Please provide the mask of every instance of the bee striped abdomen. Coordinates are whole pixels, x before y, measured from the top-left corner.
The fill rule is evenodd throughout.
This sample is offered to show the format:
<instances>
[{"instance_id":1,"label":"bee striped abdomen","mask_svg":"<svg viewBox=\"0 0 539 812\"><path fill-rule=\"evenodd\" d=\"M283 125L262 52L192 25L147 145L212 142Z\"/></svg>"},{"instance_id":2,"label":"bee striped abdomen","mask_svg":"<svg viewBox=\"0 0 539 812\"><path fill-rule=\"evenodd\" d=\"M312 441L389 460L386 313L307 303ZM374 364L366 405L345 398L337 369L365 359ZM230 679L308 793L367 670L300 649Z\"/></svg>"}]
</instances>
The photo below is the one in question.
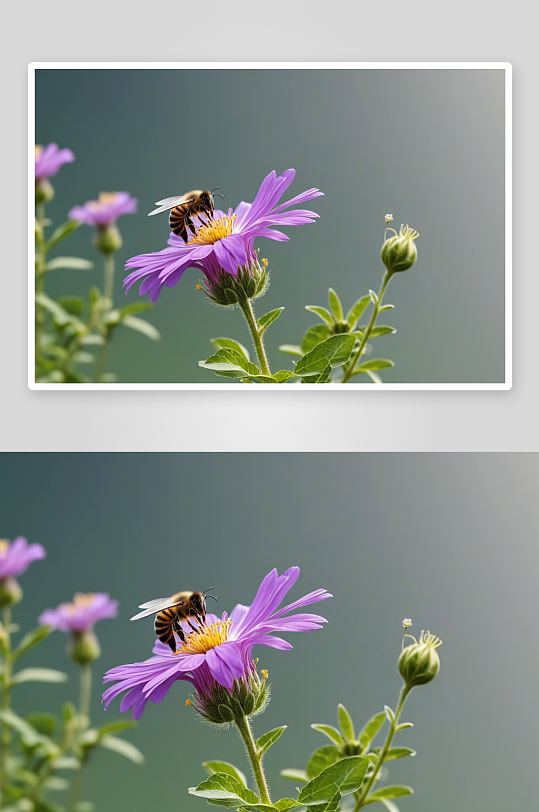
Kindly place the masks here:
<instances>
[{"instance_id":1,"label":"bee striped abdomen","mask_svg":"<svg viewBox=\"0 0 539 812\"><path fill-rule=\"evenodd\" d=\"M188 208L180 205L171 210L169 220L170 227L172 232L186 241L187 233L185 225L185 215Z\"/></svg>"},{"instance_id":2,"label":"bee striped abdomen","mask_svg":"<svg viewBox=\"0 0 539 812\"><path fill-rule=\"evenodd\" d=\"M173 623L178 611L176 607L170 607L158 613L155 620L155 631L158 638L164 645L168 645L174 654L176 651L176 641L173 628Z\"/></svg>"}]
</instances>

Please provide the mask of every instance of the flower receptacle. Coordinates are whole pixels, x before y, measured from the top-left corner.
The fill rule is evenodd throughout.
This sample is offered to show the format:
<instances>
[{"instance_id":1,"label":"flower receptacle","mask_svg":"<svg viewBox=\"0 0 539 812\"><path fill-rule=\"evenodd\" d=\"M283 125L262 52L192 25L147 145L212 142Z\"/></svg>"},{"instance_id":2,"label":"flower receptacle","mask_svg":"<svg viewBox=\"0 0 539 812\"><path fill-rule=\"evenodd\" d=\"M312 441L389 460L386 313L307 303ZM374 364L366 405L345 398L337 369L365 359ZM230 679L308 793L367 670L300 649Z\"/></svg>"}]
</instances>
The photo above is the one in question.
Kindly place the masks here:
<instances>
[{"instance_id":1,"label":"flower receptacle","mask_svg":"<svg viewBox=\"0 0 539 812\"><path fill-rule=\"evenodd\" d=\"M120 232L115 224L111 224L106 226L98 226L97 230L94 237L94 244L97 250L104 254L111 254L120 249L122 245L122 238Z\"/></svg>"},{"instance_id":2,"label":"flower receptacle","mask_svg":"<svg viewBox=\"0 0 539 812\"><path fill-rule=\"evenodd\" d=\"M99 657L101 652L99 642L95 634L92 630L88 630L81 632L74 632L67 648L68 653L72 660L81 665L87 665Z\"/></svg>"}]
</instances>

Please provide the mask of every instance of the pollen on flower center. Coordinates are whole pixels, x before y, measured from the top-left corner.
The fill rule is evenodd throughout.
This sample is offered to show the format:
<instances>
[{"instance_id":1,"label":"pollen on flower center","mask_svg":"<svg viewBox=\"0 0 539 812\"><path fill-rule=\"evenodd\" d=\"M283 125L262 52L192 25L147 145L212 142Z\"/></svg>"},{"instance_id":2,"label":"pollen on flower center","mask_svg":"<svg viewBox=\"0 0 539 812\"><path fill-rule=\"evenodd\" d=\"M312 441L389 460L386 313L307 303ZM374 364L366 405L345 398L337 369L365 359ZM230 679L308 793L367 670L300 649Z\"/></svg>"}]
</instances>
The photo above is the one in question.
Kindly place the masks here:
<instances>
[{"instance_id":1,"label":"pollen on flower center","mask_svg":"<svg viewBox=\"0 0 539 812\"><path fill-rule=\"evenodd\" d=\"M5 557L5 556L10 545L8 540L2 539L0 541L0 557Z\"/></svg>"},{"instance_id":2,"label":"pollen on flower center","mask_svg":"<svg viewBox=\"0 0 539 812\"><path fill-rule=\"evenodd\" d=\"M213 244L227 236L230 236L233 232L234 216L225 216L217 220L211 220L208 224L202 225L196 230L196 235L189 240L188 245L204 244L203 245Z\"/></svg>"},{"instance_id":3,"label":"pollen on flower center","mask_svg":"<svg viewBox=\"0 0 539 812\"><path fill-rule=\"evenodd\" d=\"M39 158L41 154L43 151L43 147L39 145L35 145L35 158Z\"/></svg>"},{"instance_id":4,"label":"pollen on flower center","mask_svg":"<svg viewBox=\"0 0 539 812\"><path fill-rule=\"evenodd\" d=\"M87 205L93 211L100 211L104 206L112 204L116 201L118 197L118 193L114 192L100 192L98 200L89 201Z\"/></svg>"},{"instance_id":5,"label":"pollen on flower center","mask_svg":"<svg viewBox=\"0 0 539 812\"><path fill-rule=\"evenodd\" d=\"M185 643L177 653L199 654L203 654L221 644L227 642L228 636L228 628L231 622L229 619L227 622L219 621L213 624L207 626L203 626L199 631L191 633L187 638Z\"/></svg>"}]
</instances>

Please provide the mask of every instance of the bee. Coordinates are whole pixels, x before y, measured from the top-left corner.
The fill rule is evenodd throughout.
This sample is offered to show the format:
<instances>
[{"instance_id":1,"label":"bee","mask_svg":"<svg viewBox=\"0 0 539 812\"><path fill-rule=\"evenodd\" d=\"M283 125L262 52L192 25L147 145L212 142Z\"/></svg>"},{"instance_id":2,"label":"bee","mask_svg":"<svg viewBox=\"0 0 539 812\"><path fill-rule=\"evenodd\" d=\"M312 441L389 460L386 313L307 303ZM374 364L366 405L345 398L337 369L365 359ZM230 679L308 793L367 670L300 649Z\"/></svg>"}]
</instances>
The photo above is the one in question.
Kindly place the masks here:
<instances>
[{"instance_id":1,"label":"bee","mask_svg":"<svg viewBox=\"0 0 539 812\"><path fill-rule=\"evenodd\" d=\"M201 215L206 215L208 221L213 219L214 205L213 194L220 186L212 190L194 190L183 195L164 199L156 202L157 208L147 216L155 215L165 211L170 210L169 222L172 232L183 239L186 244L189 238L188 227L195 236L196 230L191 218L197 216L203 222ZM216 195L224 198L223 194Z\"/></svg>"},{"instance_id":2,"label":"bee","mask_svg":"<svg viewBox=\"0 0 539 812\"><path fill-rule=\"evenodd\" d=\"M172 652L176 654L176 632L184 644L186 640L185 633L180 624L182 620L187 622L191 629L196 632L205 624L206 612L206 596L218 600L216 596L207 594L213 587L204 592L196 591L184 591L177 593L170 597L153 600L139 606L143 611L132 617L131 622L153 614L157 614L154 625L157 637L164 644L169 646ZM198 628L191 622L190 618L195 618L199 624Z\"/></svg>"}]
</instances>

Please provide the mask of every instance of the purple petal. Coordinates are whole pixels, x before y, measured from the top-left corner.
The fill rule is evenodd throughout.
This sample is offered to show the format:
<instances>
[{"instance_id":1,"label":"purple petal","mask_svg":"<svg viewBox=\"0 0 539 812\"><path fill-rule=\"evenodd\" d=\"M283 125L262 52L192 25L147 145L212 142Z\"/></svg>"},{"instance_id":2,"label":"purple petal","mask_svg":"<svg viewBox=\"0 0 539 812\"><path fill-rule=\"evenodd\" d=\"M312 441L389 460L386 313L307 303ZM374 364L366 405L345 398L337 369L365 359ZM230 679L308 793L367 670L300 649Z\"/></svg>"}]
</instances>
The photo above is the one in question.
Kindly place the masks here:
<instances>
[{"instance_id":1,"label":"purple petal","mask_svg":"<svg viewBox=\"0 0 539 812\"><path fill-rule=\"evenodd\" d=\"M319 589L312 592L295 602L280 609L273 615L273 619L281 617L285 614L294 610L313 603L324 600L334 596L323 589Z\"/></svg>"}]
</instances>

